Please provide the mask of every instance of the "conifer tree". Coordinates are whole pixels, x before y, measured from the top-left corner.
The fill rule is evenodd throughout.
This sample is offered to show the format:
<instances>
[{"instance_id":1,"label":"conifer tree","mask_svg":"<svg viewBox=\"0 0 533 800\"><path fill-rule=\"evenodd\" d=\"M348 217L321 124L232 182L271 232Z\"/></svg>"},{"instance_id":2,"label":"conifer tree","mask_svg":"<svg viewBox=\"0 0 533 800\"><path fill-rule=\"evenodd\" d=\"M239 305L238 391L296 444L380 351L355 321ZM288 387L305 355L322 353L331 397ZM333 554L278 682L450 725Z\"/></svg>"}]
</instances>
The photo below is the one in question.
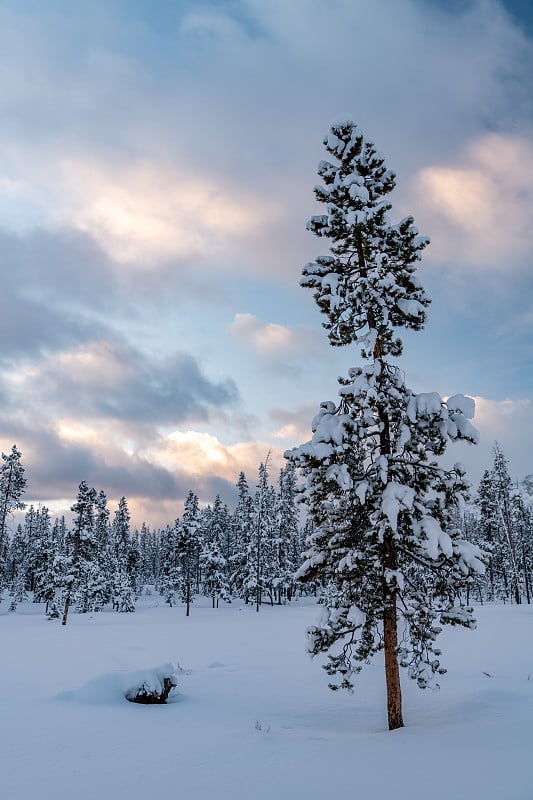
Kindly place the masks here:
<instances>
[{"instance_id":1,"label":"conifer tree","mask_svg":"<svg viewBox=\"0 0 533 800\"><path fill-rule=\"evenodd\" d=\"M3 575L8 544L7 525L7 517L14 511L23 509L25 505L21 499L26 487L26 479L24 475L24 469L21 462L22 455L14 443L9 454L2 453L1 458L3 462L0 466L0 598L3 587Z\"/></svg>"},{"instance_id":2,"label":"conifer tree","mask_svg":"<svg viewBox=\"0 0 533 800\"><path fill-rule=\"evenodd\" d=\"M516 536L513 523L512 494L512 483L507 466L508 462L497 442L492 450L494 458L491 477L494 501L495 523L497 527L499 541L504 550L503 563L505 582L509 581L509 593L518 605L521 601L520 580Z\"/></svg>"},{"instance_id":3,"label":"conifer tree","mask_svg":"<svg viewBox=\"0 0 533 800\"><path fill-rule=\"evenodd\" d=\"M133 554L133 545L130 530L130 516L127 504L126 497L121 497L113 522L114 585L113 590L113 607L119 612L133 612L135 608L135 558Z\"/></svg>"},{"instance_id":4,"label":"conifer tree","mask_svg":"<svg viewBox=\"0 0 533 800\"><path fill-rule=\"evenodd\" d=\"M28 542L26 532L26 527L19 524L12 539L9 549L8 565L10 574L9 579L12 597L9 609L12 612L16 610L17 604L27 599L27 591L26 586L27 582L28 560ZM28 511L33 512L33 505Z\"/></svg>"},{"instance_id":5,"label":"conifer tree","mask_svg":"<svg viewBox=\"0 0 533 800\"><path fill-rule=\"evenodd\" d=\"M505 551L499 539L498 530L496 500L493 489L490 471L486 469L483 474L479 486L476 501L479 510L478 527L478 537L484 542L489 557L485 579L487 598L492 601L498 598L507 598L507 591L504 587L507 582L505 563Z\"/></svg>"},{"instance_id":6,"label":"conifer tree","mask_svg":"<svg viewBox=\"0 0 533 800\"><path fill-rule=\"evenodd\" d=\"M43 578L42 598L46 604L45 613L49 619L60 618L60 601L62 592L65 586L65 577L67 570L67 560L64 548L66 533L65 520L63 516L61 520L56 519L52 528L50 539L50 549L46 572Z\"/></svg>"},{"instance_id":7,"label":"conifer tree","mask_svg":"<svg viewBox=\"0 0 533 800\"><path fill-rule=\"evenodd\" d=\"M268 467L270 452L265 462L260 464L258 472L258 480L252 506L251 527L248 537L243 585L245 593L254 601L256 611L259 611L266 594L272 605L275 579L277 572L276 549L275 545L276 533L276 501L274 489L269 484Z\"/></svg>"},{"instance_id":8,"label":"conifer tree","mask_svg":"<svg viewBox=\"0 0 533 800\"><path fill-rule=\"evenodd\" d=\"M68 560L65 581L65 601L63 613L62 624L66 625L69 611L73 596L77 596L79 610L84 611L90 610L91 598L89 593L93 568L95 561L97 546L94 527L94 507L96 499L96 490L83 481L79 485L77 500L70 510L74 513L73 526L67 535Z\"/></svg>"},{"instance_id":9,"label":"conifer tree","mask_svg":"<svg viewBox=\"0 0 533 800\"><path fill-rule=\"evenodd\" d=\"M163 596L171 608L174 605L175 599L180 587L180 572L178 560L177 541L177 530L179 526L179 520L178 519L173 527L167 526L166 530L161 532L159 561L160 563L158 589Z\"/></svg>"},{"instance_id":10,"label":"conifer tree","mask_svg":"<svg viewBox=\"0 0 533 800\"><path fill-rule=\"evenodd\" d=\"M249 603L250 593L247 581L249 556L253 522L253 502L245 474L241 470L237 484L237 503L232 519L232 523L234 538L234 545L233 552L230 556L230 575L229 586L232 593L244 600L245 604Z\"/></svg>"},{"instance_id":11,"label":"conifer tree","mask_svg":"<svg viewBox=\"0 0 533 800\"><path fill-rule=\"evenodd\" d=\"M283 595L290 600L292 596L294 581L294 575L299 565L299 541L298 514L296 506L296 471L292 462L288 462L286 466L280 472L278 483L277 510L277 529L274 544L277 567L277 574L275 580L275 587L278 594L278 602L281 603Z\"/></svg>"},{"instance_id":12,"label":"conifer tree","mask_svg":"<svg viewBox=\"0 0 533 800\"><path fill-rule=\"evenodd\" d=\"M220 496L217 493L212 509L209 505L201 514L203 522L203 539L201 545L200 561L202 578L203 591L206 596L211 597L213 608L218 607L220 599L228 600L229 596L228 587L228 574L227 555L231 558L232 550L232 533L229 523L227 508L223 506Z\"/></svg>"},{"instance_id":13,"label":"conifer tree","mask_svg":"<svg viewBox=\"0 0 533 800\"><path fill-rule=\"evenodd\" d=\"M54 554L53 551L52 530L49 510L43 505L37 510L31 537L28 531L29 549L29 588L33 593L35 602L42 602L45 598L45 588L48 574Z\"/></svg>"},{"instance_id":14,"label":"conifer tree","mask_svg":"<svg viewBox=\"0 0 533 800\"><path fill-rule=\"evenodd\" d=\"M384 649L389 729L403 726L399 665L405 666L421 688L434 684L435 676L444 672L435 640L442 623L474 625L472 610L463 606L457 594L472 571L484 569L481 550L463 539L451 525L454 508L465 498L468 486L462 466L444 470L435 459L456 439L477 442L477 433L468 420L473 416L473 400L456 394L445 403L437 393L416 394L406 386L402 370L392 361L403 352L397 328L422 329L429 300L414 273L427 239L420 237L410 216L395 225L389 219L390 204L387 197L395 185L395 175L386 168L384 160L351 119L333 123L323 143L334 161L321 161L318 171L324 184L315 188L316 198L326 206L326 213L312 217L306 227L316 235L331 240L330 253L305 266L301 285L314 290L314 298L325 319L323 325L333 346L358 345L365 365L351 369L347 377L340 379L339 403L324 402L312 424L313 440L286 454L306 475L308 505L315 528L299 577L303 580L319 580L328 585L323 620L308 633L311 653L329 652L327 673L340 676L340 685L349 689L363 662Z\"/></svg>"},{"instance_id":15,"label":"conifer tree","mask_svg":"<svg viewBox=\"0 0 533 800\"><path fill-rule=\"evenodd\" d=\"M193 587L200 550L200 516L197 496L190 490L185 501L182 522L176 521L176 549L180 571L180 582L181 596L186 608L186 616L190 615L190 608L193 598Z\"/></svg>"},{"instance_id":16,"label":"conifer tree","mask_svg":"<svg viewBox=\"0 0 533 800\"><path fill-rule=\"evenodd\" d=\"M222 552L219 535L219 531L217 526L212 525L207 531L203 542L200 556L202 567L202 576L203 590L204 594L212 599L212 608L218 607L220 598L226 600L228 597L228 589L226 579L226 573L227 569L226 560Z\"/></svg>"},{"instance_id":17,"label":"conifer tree","mask_svg":"<svg viewBox=\"0 0 533 800\"><path fill-rule=\"evenodd\" d=\"M98 573L101 581L97 599L97 608L101 609L112 600L114 587L115 559L111 537L111 530L109 521L110 513L107 504L107 498L104 491L100 489L95 501L95 528L96 550L96 559L98 566Z\"/></svg>"}]
</instances>

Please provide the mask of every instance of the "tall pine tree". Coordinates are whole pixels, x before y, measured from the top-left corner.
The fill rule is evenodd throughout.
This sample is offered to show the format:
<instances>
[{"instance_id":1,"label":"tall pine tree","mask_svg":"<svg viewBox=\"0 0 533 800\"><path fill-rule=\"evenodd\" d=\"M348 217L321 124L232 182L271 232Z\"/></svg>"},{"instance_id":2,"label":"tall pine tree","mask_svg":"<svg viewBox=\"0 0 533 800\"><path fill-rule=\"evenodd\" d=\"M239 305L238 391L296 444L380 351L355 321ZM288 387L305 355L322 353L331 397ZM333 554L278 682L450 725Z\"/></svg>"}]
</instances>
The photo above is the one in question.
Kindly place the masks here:
<instances>
[{"instance_id":1,"label":"tall pine tree","mask_svg":"<svg viewBox=\"0 0 533 800\"><path fill-rule=\"evenodd\" d=\"M478 434L468 421L473 415L473 400L457 394L445 403L437 393L416 394L406 386L403 371L392 361L403 352L397 329L421 330L429 300L415 275L415 265L428 240L419 236L410 216L394 225L389 218L390 204L387 198L396 181L373 145L350 119L333 123L323 143L333 160L320 162L318 172L324 184L315 188L316 198L326 206L325 213L309 219L308 230L331 241L330 252L304 267L302 285L314 290L314 298L325 317L323 325L333 346L358 345L365 365L351 369L347 378L340 379L340 402L324 402L312 424L313 440L287 454L307 478L307 499L315 529L299 577L303 580L319 579L328 585L325 612L320 623L309 631L311 653L329 652L327 673L340 676L340 685L351 689L352 677L369 657L384 649L389 729L403 726L399 665L405 666L421 688L433 684L435 675L443 672L435 642L441 622L474 626L472 612L457 597L471 571L484 569L480 549L461 539L451 524L453 513L469 489L462 466L447 471L434 460L457 438L476 443Z\"/></svg>"}]
</instances>

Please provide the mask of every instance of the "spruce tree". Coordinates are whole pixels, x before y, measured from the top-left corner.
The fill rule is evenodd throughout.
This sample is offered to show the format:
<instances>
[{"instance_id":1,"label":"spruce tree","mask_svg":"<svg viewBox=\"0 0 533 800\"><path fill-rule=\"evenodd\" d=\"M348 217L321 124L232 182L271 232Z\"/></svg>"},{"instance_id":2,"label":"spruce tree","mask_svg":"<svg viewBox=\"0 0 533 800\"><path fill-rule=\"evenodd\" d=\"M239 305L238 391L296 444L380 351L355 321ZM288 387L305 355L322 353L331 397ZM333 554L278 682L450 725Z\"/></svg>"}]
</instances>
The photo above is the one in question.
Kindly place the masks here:
<instances>
[{"instance_id":1,"label":"spruce tree","mask_svg":"<svg viewBox=\"0 0 533 800\"><path fill-rule=\"evenodd\" d=\"M135 608L135 559L132 552L133 546L130 531L130 516L127 504L126 498L122 497L116 510L112 528L113 539L114 571L113 594L113 607L119 612L133 612Z\"/></svg>"},{"instance_id":2,"label":"spruce tree","mask_svg":"<svg viewBox=\"0 0 533 800\"><path fill-rule=\"evenodd\" d=\"M26 487L26 479L24 475L24 469L21 462L21 453L14 444L9 454L1 453L2 463L0 467L0 599L3 587L3 575L8 545L7 522L8 516L14 511L23 509L25 505L21 499Z\"/></svg>"},{"instance_id":3,"label":"spruce tree","mask_svg":"<svg viewBox=\"0 0 533 800\"><path fill-rule=\"evenodd\" d=\"M173 527L169 526L160 534L159 573L158 590L171 608L174 604L176 595L180 587L180 571L178 562L177 541L177 532L179 525L179 520L178 519Z\"/></svg>"},{"instance_id":4,"label":"spruce tree","mask_svg":"<svg viewBox=\"0 0 533 800\"><path fill-rule=\"evenodd\" d=\"M520 579L516 535L514 528L512 501L512 482L508 470L508 462L497 442L493 449L493 465L491 474L494 503L494 510L498 541L503 551L502 558L506 588L517 604L521 603Z\"/></svg>"},{"instance_id":5,"label":"spruce tree","mask_svg":"<svg viewBox=\"0 0 533 800\"><path fill-rule=\"evenodd\" d=\"M212 599L212 608L218 607L220 598L227 600L229 595L227 577L228 571L227 558L231 556L231 531L228 524L227 511L223 506L220 497L217 493L213 507L207 507L202 514L203 522L203 540L201 544L200 562L202 577L203 593Z\"/></svg>"},{"instance_id":6,"label":"spruce tree","mask_svg":"<svg viewBox=\"0 0 533 800\"><path fill-rule=\"evenodd\" d=\"M258 479L253 505L252 524L247 546L244 581L245 591L249 597L254 598L256 611L259 612L265 593L269 593L271 602L273 602L273 584L275 572L273 538L275 534L276 519L275 506L275 494L268 481L268 469L269 453L265 462L260 464Z\"/></svg>"},{"instance_id":7,"label":"spruce tree","mask_svg":"<svg viewBox=\"0 0 533 800\"><path fill-rule=\"evenodd\" d=\"M107 504L107 498L104 491L100 489L95 501L95 523L96 557L101 584L97 599L97 611L112 600L116 567L115 556L111 539L111 532L109 520L110 513Z\"/></svg>"},{"instance_id":8,"label":"spruce tree","mask_svg":"<svg viewBox=\"0 0 533 800\"><path fill-rule=\"evenodd\" d=\"M296 471L292 462L288 462L285 468L280 471L278 482L277 509L276 517L277 527L274 543L277 571L275 586L278 596L278 602L282 603L282 598L292 599L295 572L299 564L299 541L298 514L296 506Z\"/></svg>"},{"instance_id":9,"label":"spruce tree","mask_svg":"<svg viewBox=\"0 0 533 800\"><path fill-rule=\"evenodd\" d=\"M66 536L66 528L64 516L60 519L56 519L52 528L50 539L50 547L46 572L43 578L42 597L46 604L45 613L49 619L59 618L62 593L65 587L65 576L67 572L67 559L64 548Z\"/></svg>"},{"instance_id":10,"label":"spruce tree","mask_svg":"<svg viewBox=\"0 0 533 800\"><path fill-rule=\"evenodd\" d=\"M250 593L247 581L248 569L248 563L253 524L253 501L249 491L248 483L245 474L241 470L237 484L237 504L232 517L233 537L234 547L229 559L230 563L230 576L229 583L230 591L238 597L244 600L247 605L249 601Z\"/></svg>"},{"instance_id":11,"label":"spruce tree","mask_svg":"<svg viewBox=\"0 0 533 800\"><path fill-rule=\"evenodd\" d=\"M352 676L377 652L384 649L389 729L403 726L399 665L406 667L421 688L435 684L435 676L444 672L435 640L442 623L474 626L472 611L461 602L459 592L472 572L484 570L483 554L451 525L454 510L466 496L469 487L462 466L446 470L435 461L455 439L477 442L477 433L468 420L473 414L473 400L456 394L445 403L437 393L416 394L406 386L403 371L392 361L403 353L397 329L422 330L429 300L415 274L415 266L428 240L419 236L410 216L394 225L389 218L390 204L387 198L396 180L373 145L350 119L333 123L323 143L333 160L320 162L318 172L324 183L314 190L326 213L310 218L307 229L331 241L330 253L305 266L301 285L313 289L316 303L325 317L323 325L333 346L359 345L364 363L340 380L340 402L324 402L312 424L313 440L286 454L306 477L307 499L314 530L299 577L304 581L319 580L328 586L322 620L308 632L311 653L330 652L326 669L331 676L339 676L341 687L352 688Z\"/></svg>"},{"instance_id":12,"label":"spruce tree","mask_svg":"<svg viewBox=\"0 0 533 800\"><path fill-rule=\"evenodd\" d=\"M181 598L186 608L186 616L190 615L190 606L193 600L193 586L197 570L200 551L200 515L197 496L190 490L185 501L182 521L176 520L176 539L175 543L180 573L180 582Z\"/></svg>"},{"instance_id":13,"label":"spruce tree","mask_svg":"<svg viewBox=\"0 0 533 800\"><path fill-rule=\"evenodd\" d=\"M78 495L76 502L71 508L73 515L73 525L67 536L67 547L68 551L65 580L65 600L62 621L62 625L66 624L71 603L75 595L78 602L79 611L89 611L92 603L91 592L94 565L96 560L97 546L94 523L94 507L97 495L96 490L83 481L79 485Z\"/></svg>"}]
</instances>

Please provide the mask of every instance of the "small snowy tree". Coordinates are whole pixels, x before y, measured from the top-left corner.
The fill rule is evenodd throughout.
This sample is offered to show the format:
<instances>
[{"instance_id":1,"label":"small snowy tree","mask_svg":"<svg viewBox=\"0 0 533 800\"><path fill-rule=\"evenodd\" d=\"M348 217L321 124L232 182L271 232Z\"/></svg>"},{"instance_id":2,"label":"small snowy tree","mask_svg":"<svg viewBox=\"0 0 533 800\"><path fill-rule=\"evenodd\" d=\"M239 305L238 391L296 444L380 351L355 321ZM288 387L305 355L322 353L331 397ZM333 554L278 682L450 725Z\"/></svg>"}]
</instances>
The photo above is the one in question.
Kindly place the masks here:
<instances>
[{"instance_id":1,"label":"small snowy tree","mask_svg":"<svg viewBox=\"0 0 533 800\"><path fill-rule=\"evenodd\" d=\"M229 597L227 576L228 572L227 552L231 558L231 546L232 540L227 509L222 504L221 497L217 493L212 509L210 505L201 512L203 535L203 539L201 543L200 562L203 590L204 594L212 599L213 608L218 607L220 598L227 601Z\"/></svg>"},{"instance_id":2,"label":"small snowy tree","mask_svg":"<svg viewBox=\"0 0 533 800\"><path fill-rule=\"evenodd\" d=\"M24 475L24 469L21 462L21 453L14 444L9 454L1 453L2 463L0 467L0 596L1 598L4 562L8 547L7 518L13 511L22 509L26 506L21 499L26 487L26 479Z\"/></svg>"},{"instance_id":3,"label":"small snowy tree","mask_svg":"<svg viewBox=\"0 0 533 800\"><path fill-rule=\"evenodd\" d=\"M274 540L276 522L275 493L268 481L269 475L268 471L269 453L264 463L260 463L258 479L253 505L253 512L251 520L252 528L248 540L245 560L244 587L247 596L255 598L256 611L258 612L267 592L270 597L273 604L273 585L275 573L274 553Z\"/></svg>"},{"instance_id":4,"label":"small snowy tree","mask_svg":"<svg viewBox=\"0 0 533 800\"><path fill-rule=\"evenodd\" d=\"M89 486L83 480L79 485L78 495L76 502L71 508L74 516L73 525L67 536L68 559L66 567L65 584L65 601L62 620L62 624L66 625L72 599L76 595L79 611L90 611L92 604L92 596L91 591L94 584L94 568L96 560L97 546L94 527L94 507L97 495L95 489Z\"/></svg>"},{"instance_id":5,"label":"small snowy tree","mask_svg":"<svg viewBox=\"0 0 533 800\"><path fill-rule=\"evenodd\" d=\"M247 605L250 593L247 581L248 571L248 562L253 526L253 502L245 474L241 471L237 484L237 503L232 519L234 535L234 543L233 552L230 558L231 565L230 570L230 591L244 600Z\"/></svg>"},{"instance_id":6,"label":"small snowy tree","mask_svg":"<svg viewBox=\"0 0 533 800\"><path fill-rule=\"evenodd\" d=\"M184 514L181 522L176 521L176 537L175 544L180 573L180 580L181 598L186 608L186 616L190 615L190 608L193 598L193 586L200 550L200 515L197 495L189 491L184 504Z\"/></svg>"},{"instance_id":7,"label":"small snowy tree","mask_svg":"<svg viewBox=\"0 0 533 800\"><path fill-rule=\"evenodd\" d=\"M180 587L180 571L178 563L178 556L176 543L179 520L176 520L174 527L167 526L166 530L161 532L159 561L160 565L158 589L163 596L171 608L174 605L175 599Z\"/></svg>"},{"instance_id":8,"label":"small snowy tree","mask_svg":"<svg viewBox=\"0 0 533 800\"><path fill-rule=\"evenodd\" d=\"M298 514L296 506L296 471L292 462L288 462L285 468L280 471L278 482L279 491L277 497L277 528L274 542L275 554L277 563L275 585L278 595L278 602L281 603L284 595L289 601L292 597L294 582L294 575L299 563L299 541Z\"/></svg>"},{"instance_id":9,"label":"small snowy tree","mask_svg":"<svg viewBox=\"0 0 533 800\"><path fill-rule=\"evenodd\" d=\"M132 551L133 547L130 530L130 516L127 504L126 498L122 497L116 510L112 528L113 550L115 568L113 586L113 606L115 610L122 612L135 612L135 577L132 570Z\"/></svg>"},{"instance_id":10,"label":"small snowy tree","mask_svg":"<svg viewBox=\"0 0 533 800\"><path fill-rule=\"evenodd\" d=\"M386 198L395 186L395 176L351 119L332 124L324 143L334 162L322 161L317 171L325 184L314 188L317 199L326 205L326 213L309 219L308 230L332 241L330 252L304 267L302 285L312 289L332 346L359 345L365 365L351 369L347 378L340 380L340 403L324 402L312 424L313 440L286 454L307 478L307 500L314 527L305 561L298 574L301 580L320 580L328 586L322 620L308 632L311 653L329 652L327 673L340 676L340 686L352 688L352 677L367 659L384 649L389 729L403 726L399 665L405 666L421 688L434 684L435 675L444 672L435 640L443 622L473 627L472 610L461 603L460 590L473 571L484 571L481 549L461 539L451 524L455 507L466 497L468 484L460 464L447 471L434 460L456 439L477 442L477 433L469 421L474 412L474 401L457 394L444 402L437 393L417 394L406 386L402 370L391 361L402 353L402 342L396 335L397 328L422 329L429 300L415 275L415 265L428 241L419 236L410 216L393 225L388 216L391 207Z\"/></svg>"}]
</instances>

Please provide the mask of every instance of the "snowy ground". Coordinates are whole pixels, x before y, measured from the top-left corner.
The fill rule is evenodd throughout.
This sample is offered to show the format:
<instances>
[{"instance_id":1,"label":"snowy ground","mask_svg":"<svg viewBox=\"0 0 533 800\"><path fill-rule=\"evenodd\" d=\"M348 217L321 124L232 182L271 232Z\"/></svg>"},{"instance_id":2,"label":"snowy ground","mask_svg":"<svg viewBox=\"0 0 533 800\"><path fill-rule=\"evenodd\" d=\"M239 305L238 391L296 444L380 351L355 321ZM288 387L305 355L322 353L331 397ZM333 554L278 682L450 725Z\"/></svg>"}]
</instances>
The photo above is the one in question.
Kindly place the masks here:
<instances>
[{"instance_id":1,"label":"snowy ground","mask_svg":"<svg viewBox=\"0 0 533 800\"><path fill-rule=\"evenodd\" d=\"M187 619L181 607L170 609L156 596L144 598L135 614L70 615L67 627L45 619L39 606L28 604L9 614L6 599L0 607L0 729L1 797L7 800L95 800L146 800L150 797L230 800L293 800L338 797L373 800L394 796L398 800L533 800L533 760L530 753L533 722L533 606L495 606L478 609L478 631L450 630L441 636L444 663L449 669L439 693L423 692L404 677L405 728L391 734L386 731L383 672L379 664L366 667L358 679L357 694L333 693L327 687L327 674L305 654L304 629L316 618L317 608L302 600L290 607L263 608L261 614L237 604L214 610L198 602ZM124 673L171 662L191 671L181 679L174 701L165 706L138 706L123 698Z\"/></svg>"}]
</instances>

